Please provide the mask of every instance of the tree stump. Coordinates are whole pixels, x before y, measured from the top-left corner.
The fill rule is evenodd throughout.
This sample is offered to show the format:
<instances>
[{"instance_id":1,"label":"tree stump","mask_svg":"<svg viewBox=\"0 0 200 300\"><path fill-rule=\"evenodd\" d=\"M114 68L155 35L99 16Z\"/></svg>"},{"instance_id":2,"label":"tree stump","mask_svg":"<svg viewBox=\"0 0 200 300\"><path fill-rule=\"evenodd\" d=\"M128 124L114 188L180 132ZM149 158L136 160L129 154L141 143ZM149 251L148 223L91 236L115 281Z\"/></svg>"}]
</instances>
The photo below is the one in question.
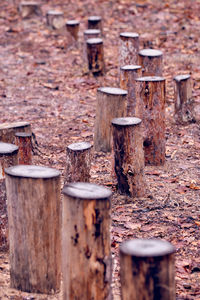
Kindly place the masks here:
<instances>
[{"instance_id":1,"label":"tree stump","mask_svg":"<svg viewBox=\"0 0 200 300\"><path fill-rule=\"evenodd\" d=\"M170 243L161 240L147 239L135 239L122 243L120 250L120 267L122 300L156 300L160 299L165 300L175 300L175 283L174 256L175 248Z\"/></svg>"},{"instance_id":2,"label":"tree stump","mask_svg":"<svg viewBox=\"0 0 200 300\"><path fill-rule=\"evenodd\" d=\"M111 139L112 135L111 128L111 122L113 118L118 117L122 117L126 116L127 108L127 91L122 89L109 87L102 87L97 90L97 96L96 117L94 137L94 147L96 151L111 152Z\"/></svg>"},{"instance_id":3,"label":"tree stump","mask_svg":"<svg viewBox=\"0 0 200 300\"><path fill-rule=\"evenodd\" d=\"M132 117L126 117L124 118L115 118L112 120L113 132L113 141L114 163L114 167L117 178L118 184L118 189L122 194L126 194L133 197L139 197L144 196L145 192L144 167L143 135L142 134L141 119Z\"/></svg>"},{"instance_id":4,"label":"tree stump","mask_svg":"<svg viewBox=\"0 0 200 300\"><path fill-rule=\"evenodd\" d=\"M69 145L66 149L67 153L66 170L66 178L65 182L89 182L90 177L91 157L91 144L87 142L81 142L79 143L74 143Z\"/></svg>"},{"instance_id":5,"label":"tree stump","mask_svg":"<svg viewBox=\"0 0 200 300\"><path fill-rule=\"evenodd\" d=\"M110 204L111 191L95 184L85 183L72 183L65 186L63 190L64 197L63 202L63 231L62 229L63 250L62 254L63 260L62 264L63 274L63 300L83 299L104 300L111 300L112 262L110 240L110 212L111 202Z\"/></svg>"},{"instance_id":6,"label":"tree stump","mask_svg":"<svg viewBox=\"0 0 200 300\"><path fill-rule=\"evenodd\" d=\"M102 33L102 18L99 16L90 16L88 19L88 29L99 29Z\"/></svg>"},{"instance_id":7,"label":"tree stump","mask_svg":"<svg viewBox=\"0 0 200 300\"><path fill-rule=\"evenodd\" d=\"M147 165L163 165L165 161L165 79L162 77L158 77L154 76L150 77L147 76L136 79L136 96L137 100L136 103L135 115L142 119L143 123L144 141L145 163Z\"/></svg>"},{"instance_id":8,"label":"tree stump","mask_svg":"<svg viewBox=\"0 0 200 300\"><path fill-rule=\"evenodd\" d=\"M84 63L86 66L86 68L88 63L87 54L87 40L93 38L99 38L101 35L101 31L98 29L89 29L84 31L84 35L83 52L83 57Z\"/></svg>"},{"instance_id":9,"label":"tree stump","mask_svg":"<svg viewBox=\"0 0 200 300\"><path fill-rule=\"evenodd\" d=\"M135 79L141 76L142 72L141 70L141 66L135 65L127 65L120 68L120 88L124 89L128 91L127 98L127 115L130 116L134 116L135 114L136 101L135 88Z\"/></svg>"},{"instance_id":10,"label":"tree stump","mask_svg":"<svg viewBox=\"0 0 200 300\"><path fill-rule=\"evenodd\" d=\"M19 6L19 11L22 17L23 18L27 18L31 16L32 15L40 15L41 13L41 12L40 8L39 3L32 1L28 2L29 1L25 2L21 2Z\"/></svg>"},{"instance_id":11,"label":"tree stump","mask_svg":"<svg viewBox=\"0 0 200 300\"><path fill-rule=\"evenodd\" d=\"M174 88L174 93L175 113L175 119L177 123L184 124L182 125L187 124L195 122L194 111L192 95L192 83L190 75L179 75L175 77L174 78L175 83Z\"/></svg>"},{"instance_id":12,"label":"tree stump","mask_svg":"<svg viewBox=\"0 0 200 300\"><path fill-rule=\"evenodd\" d=\"M12 166L17 164L17 159L18 147L15 145L7 143L1 142L0 143L0 214L1 218L0 227L0 251L4 250L4 251L8 249L8 222L7 213L6 196L5 175L5 168Z\"/></svg>"},{"instance_id":13,"label":"tree stump","mask_svg":"<svg viewBox=\"0 0 200 300\"><path fill-rule=\"evenodd\" d=\"M16 122L12 123L4 123L0 124L0 141L7 143L15 143L15 133L18 132L31 132L31 127L30 123L26 122Z\"/></svg>"},{"instance_id":14,"label":"tree stump","mask_svg":"<svg viewBox=\"0 0 200 300\"><path fill-rule=\"evenodd\" d=\"M60 172L54 169L41 166L27 165L20 165L6 169L6 185L8 205L9 236L10 252L10 269L11 287L27 292L36 293L44 293L49 294L59 289L60 285L60 274L61 264L60 260L61 252L61 234L60 230L61 224L60 215L61 217L60 203Z\"/></svg>"},{"instance_id":15,"label":"tree stump","mask_svg":"<svg viewBox=\"0 0 200 300\"><path fill-rule=\"evenodd\" d=\"M132 65L136 65L138 64L138 60L139 42L139 36L137 33L129 32L122 32L124 33L120 33L120 37L119 54L119 66Z\"/></svg>"},{"instance_id":16,"label":"tree stump","mask_svg":"<svg viewBox=\"0 0 200 300\"><path fill-rule=\"evenodd\" d=\"M48 11L46 15L47 23L48 26L55 30L59 30L63 28L65 24L64 16L63 12L59 11L49 10L51 11Z\"/></svg>"},{"instance_id":17,"label":"tree stump","mask_svg":"<svg viewBox=\"0 0 200 300\"><path fill-rule=\"evenodd\" d=\"M103 75L105 71L104 58L103 44L103 40L100 38L91 38L93 39L89 39L86 41L87 47L87 51L88 67L89 71L91 71L95 77L96 76Z\"/></svg>"},{"instance_id":18,"label":"tree stump","mask_svg":"<svg viewBox=\"0 0 200 300\"><path fill-rule=\"evenodd\" d=\"M15 144L19 147L18 154L18 164L21 164L30 165L32 161L32 133L21 132L17 132L16 134L15 132Z\"/></svg>"},{"instance_id":19,"label":"tree stump","mask_svg":"<svg viewBox=\"0 0 200 300\"><path fill-rule=\"evenodd\" d=\"M139 65L143 66L142 67L142 76L162 76L162 67L163 55L162 51L153 49L144 49L139 51Z\"/></svg>"},{"instance_id":20,"label":"tree stump","mask_svg":"<svg viewBox=\"0 0 200 300\"><path fill-rule=\"evenodd\" d=\"M70 20L66 22L66 26L67 30L71 35L74 40L77 41L78 41L78 35L80 22L76 20Z\"/></svg>"}]
</instances>

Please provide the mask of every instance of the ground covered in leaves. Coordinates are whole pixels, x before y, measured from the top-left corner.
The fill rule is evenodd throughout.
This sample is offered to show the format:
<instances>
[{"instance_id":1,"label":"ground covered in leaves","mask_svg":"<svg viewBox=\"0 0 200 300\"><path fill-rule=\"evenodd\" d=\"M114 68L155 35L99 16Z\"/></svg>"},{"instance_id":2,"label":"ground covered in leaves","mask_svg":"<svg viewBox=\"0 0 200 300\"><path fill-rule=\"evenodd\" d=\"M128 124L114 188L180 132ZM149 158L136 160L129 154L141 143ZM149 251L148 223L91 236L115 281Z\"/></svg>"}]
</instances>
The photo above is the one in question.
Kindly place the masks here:
<instances>
[{"instance_id":1,"label":"ground covered in leaves","mask_svg":"<svg viewBox=\"0 0 200 300\"><path fill-rule=\"evenodd\" d=\"M119 32L131 31L140 33L140 48L149 47L160 49L164 52L164 75L167 80L166 117L166 136L167 142L165 167L146 167L145 172L147 187L146 197L139 199L133 199L117 194L116 183L112 171L112 156L94 152L91 174L91 181L113 189L112 208L112 245L114 273L113 280L113 289L114 299L120 299L118 250L121 242L131 238L160 238L170 241L176 248L176 285L177 299L200 299L200 164L199 160L200 140L199 124L200 100L200 57L199 52L200 2L191 0L157 1L150 0L144 1L112 0L108 1L76 0L72 1L54 0L40 1L43 14L23 20L17 10L19 0L2 0L0 4L0 122L29 121L36 136L39 145L35 152L33 163L51 166L61 170L63 176L65 168L66 146L72 142L83 141L92 142L95 113L96 89L101 86L118 86L118 52ZM95 78L87 73L83 61L83 32L87 26L87 18L91 15L99 15L103 16L105 62L107 71L104 77ZM174 75L190 73L194 80L193 93L197 122L187 126L175 125L173 117L173 79ZM66 32L58 33L46 27L45 13L52 8L63 10L66 20L75 19L80 21L79 43L74 45ZM9 262L7 253L1 252L0 257L0 299L24 300L33 299L60 299L61 295L34 295L20 292L9 288Z\"/></svg>"}]
</instances>

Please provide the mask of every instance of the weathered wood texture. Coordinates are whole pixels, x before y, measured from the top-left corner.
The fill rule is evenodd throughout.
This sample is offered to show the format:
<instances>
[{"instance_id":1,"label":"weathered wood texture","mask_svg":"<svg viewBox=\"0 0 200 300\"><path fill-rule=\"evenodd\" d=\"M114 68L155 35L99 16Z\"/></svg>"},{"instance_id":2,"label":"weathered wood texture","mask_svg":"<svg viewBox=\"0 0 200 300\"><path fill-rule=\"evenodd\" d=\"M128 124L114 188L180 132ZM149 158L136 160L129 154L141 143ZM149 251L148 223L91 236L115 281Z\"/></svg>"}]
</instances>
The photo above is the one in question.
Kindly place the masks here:
<instances>
[{"instance_id":1,"label":"weathered wood texture","mask_svg":"<svg viewBox=\"0 0 200 300\"><path fill-rule=\"evenodd\" d=\"M142 76L162 76L162 71L163 67L162 65L163 59L163 55L162 51L153 49L144 49L139 51L139 65L143 66L142 67Z\"/></svg>"},{"instance_id":2,"label":"weathered wood texture","mask_svg":"<svg viewBox=\"0 0 200 300\"><path fill-rule=\"evenodd\" d=\"M49 10L46 14L47 25L53 29L56 30L64 29L63 28L65 25L64 15L63 12L59 11Z\"/></svg>"},{"instance_id":3,"label":"weathered wood texture","mask_svg":"<svg viewBox=\"0 0 200 300\"><path fill-rule=\"evenodd\" d=\"M110 240L110 203L111 191L103 187L94 184L86 183L72 183L65 186L63 190L64 197L63 200L63 222L62 233L63 249L62 254L63 260L62 264L63 274L63 300L87 299L100 300L108 300L112 299L111 289L112 273L112 264Z\"/></svg>"},{"instance_id":4,"label":"weathered wood texture","mask_svg":"<svg viewBox=\"0 0 200 300\"><path fill-rule=\"evenodd\" d=\"M109 87L102 87L97 90L97 95L96 118L95 122L94 143L94 147L96 151L111 152L111 139L112 135L111 128L111 122L113 118L118 117L122 117L126 116L127 108L127 91L122 89Z\"/></svg>"},{"instance_id":5,"label":"weathered wood texture","mask_svg":"<svg viewBox=\"0 0 200 300\"><path fill-rule=\"evenodd\" d=\"M142 132L141 120L139 118L129 117L123 118L116 118L112 120L113 132L113 141L114 163L115 172L117 177L118 185L118 189L122 194L126 194L133 197L137 197L144 196L145 192L144 167L143 135Z\"/></svg>"},{"instance_id":6,"label":"weathered wood texture","mask_svg":"<svg viewBox=\"0 0 200 300\"><path fill-rule=\"evenodd\" d=\"M194 111L192 93L192 81L190 75L179 75L175 77L174 78L175 83L174 88L174 94L175 114L175 118L176 122L185 125L183 124L188 124L194 122L195 122L195 118Z\"/></svg>"},{"instance_id":7,"label":"weathered wood texture","mask_svg":"<svg viewBox=\"0 0 200 300\"><path fill-rule=\"evenodd\" d=\"M99 29L102 33L102 18L99 16L90 16L88 19L88 29Z\"/></svg>"},{"instance_id":8,"label":"weathered wood texture","mask_svg":"<svg viewBox=\"0 0 200 300\"><path fill-rule=\"evenodd\" d=\"M1 217L0 228L0 250L4 250L4 251L8 249L8 224L7 211L6 196L5 175L5 168L7 168L11 166L17 165L17 157L18 147L15 145L7 143L0 142L0 213Z\"/></svg>"},{"instance_id":9,"label":"weathered wood texture","mask_svg":"<svg viewBox=\"0 0 200 300\"><path fill-rule=\"evenodd\" d=\"M122 32L124 33L120 33L119 46L119 67L127 65L136 65L138 64L138 60L139 42L139 36L137 33L127 32Z\"/></svg>"},{"instance_id":10,"label":"weathered wood texture","mask_svg":"<svg viewBox=\"0 0 200 300\"><path fill-rule=\"evenodd\" d=\"M13 123L4 123L0 124L0 141L7 143L15 143L15 133L18 132L31 132L31 125L27 122L15 122Z\"/></svg>"},{"instance_id":11,"label":"weathered wood texture","mask_svg":"<svg viewBox=\"0 0 200 300\"><path fill-rule=\"evenodd\" d=\"M91 159L91 144L87 142L82 142L78 143L74 143L69 145L66 149L67 154L66 161L66 170L65 183L70 182L89 182L90 177Z\"/></svg>"},{"instance_id":12,"label":"weathered wood texture","mask_svg":"<svg viewBox=\"0 0 200 300\"><path fill-rule=\"evenodd\" d=\"M22 17L23 18L27 18L33 15L40 15L41 13L41 11L39 3L32 1L27 1L25 2L21 2L19 6L19 11Z\"/></svg>"},{"instance_id":13,"label":"weathered wood texture","mask_svg":"<svg viewBox=\"0 0 200 300\"><path fill-rule=\"evenodd\" d=\"M120 267L122 300L156 300L160 299L165 300L175 300L175 281L174 256L175 248L168 242L160 240L149 240L135 239L137 240L132 240L122 243L120 250Z\"/></svg>"},{"instance_id":14,"label":"weathered wood texture","mask_svg":"<svg viewBox=\"0 0 200 300\"><path fill-rule=\"evenodd\" d=\"M66 22L66 26L67 30L71 35L74 40L77 41L78 41L78 37L79 29L80 22L76 20L70 20Z\"/></svg>"},{"instance_id":15,"label":"weathered wood texture","mask_svg":"<svg viewBox=\"0 0 200 300\"><path fill-rule=\"evenodd\" d=\"M121 88L128 91L127 98L127 116L131 116L130 117L135 115L136 100L135 89L135 79L141 76L142 74L141 66L135 65L127 65L120 68L120 88Z\"/></svg>"},{"instance_id":16,"label":"weathered wood texture","mask_svg":"<svg viewBox=\"0 0 200 300\"><path fill-rule=\"evenodd\" d=\"M32 134L30 133L22 132L19 132L15 133L15 144L19 147L18 154L18 164L21 164L30 165L32 161Z\"/></svg>"},{"instance_id":17,"label":"weathered wood texture","mask_svg":"<svg viewBox=\"0 0 200 300\"><path fill-rule=\"evenodd\" d=\"M84 35L83 48L83 57L84 63L87 67L88 62L87 53L87 40L93 38L100 38L101 36L101 31L98 29L88 29L84 31Z\"/></svg>"},{"instance_id":18,"label":"weathered wood texture","mask_svg":"<svg viewBox=\"0 0 200 300\"><path fill-rule=\"evenodd\" d=\"M141 105L136 106L136 111L135 115L142 119L143 128L144 136L144 141L145 163L147 165L163 165L165 161L165 79L162 77L151 76L153 77L143 77L136 79L136 95L137 101L135 102Z\"/></svg>"},{"instance_id":19,"label":"weathered wood texture","mask_svg":"<svg viewBox=\"0 0 200 300\"><path fill-rule=\"evenodd\" d=\"M100 38L91 38L93 39L89 39L86 41L87 47L87 51L88 67L89 71L91 71L95 77L96 76L103 75L105 71L104 56L103 44L103 40Z\"/></svg>"},{"instance_id":20,"label":"weathered wood texture","mask_svg":"<svg viewBox=\"0 0 200 300\"><path fill-rule=\"evenodd\" d=\"M44 293L49 294L58 290L60 286L61 252L61 236L60 185L60 172L54 169L40 166L27 165L20 165L6 169L6 184L8 207L9 235L10 255L10 273L11 287L27 292L38 293Z\"/></svg>"}]
</instances>

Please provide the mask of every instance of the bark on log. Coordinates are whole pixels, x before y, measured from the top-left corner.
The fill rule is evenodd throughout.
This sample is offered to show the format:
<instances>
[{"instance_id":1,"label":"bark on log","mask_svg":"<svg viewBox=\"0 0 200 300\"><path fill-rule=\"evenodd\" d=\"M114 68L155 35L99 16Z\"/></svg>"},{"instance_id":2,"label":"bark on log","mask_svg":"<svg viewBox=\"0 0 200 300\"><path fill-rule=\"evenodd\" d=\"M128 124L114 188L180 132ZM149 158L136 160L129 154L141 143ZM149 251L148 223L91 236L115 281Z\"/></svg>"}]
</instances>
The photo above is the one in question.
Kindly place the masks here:
<instances>
[{"instance_id":1,"label":"bark on log","mask_svg":"<svg viewBox=\"0 0 200 300\"><path fill-rule=\"evenodd\" d=\"M10 251L10 269L11 287L27 292L36 293L44 293L49 294L59 289L60 285L60 274L61 264L60 260L61 252L61 235L60 228L61 224L60 197L60 172L54 169L40 166L28 165L20 165L6 169L6 186L8 205L9 239Z\"/></svg>"},{"instance_id":2,"label":"bark on log","mask_svg":"<svg viewBox=\"0 0 200 300\"><path fill-rule=\"evenodd\" d=\"M121 88L128 91L127 100L127 116L134 116L135 114L136 101L135 88L135 79L141 76L142 74L141 66L135 65L127 65L120 68L120 88Z\"/></svg>"},{"instance_id":3,"label":"bark on log","mask_svg":"<svg viewBox=\"0 0 200 300\"><path fill-rule=\"evenodd\" d=\"M4 123L0 124L0 141L7 143L15 143L15 133L18 132L31 132L31 125L27 122L15 122L13 123Z\"/></svg>"},{"instance_id":4,"label":"bark on log","mask_svg":"<svg viewBox=\"0 0 200 300\"><path fill-rule=\"evenodd\" d=\"M64 197L63 202L63 225L62 230L63 250L62 254L63 260L62 264L63 274L63 300L85 299L102 300L112 300L111 288L112 276L112 262L110 242L110 203L111 191L103 187L94 184L86 183L72 183L65 186L63 190Z\"/></svg>"},{"instance_id":5,"label":"bark on log","mask_svg":"<svg viewBox=\"0 0 200 300\"><path fill-rule=\"evenodd\" d=\"M15 144L19 147L18 154L18 164L21 164L30 165L32 161L32 133L21 132L17 132L16 134L15 132Z\"/></svg>"},{"instance_id":6,"label":"bark on log","mask_svg":"<svg viewBox=\"0 0 200 300\"><path fill-rule=\"evenodd\" d=\"M99 38L101 35L101 31L98 29L87 29L89 30L85 30L84 33L83 51L83 57L84 63L86 66L86 68L88 63L87 54L87 42L85 42L89 39L94 38Z\"/></svg>"},{"instance_id":7,"label":"bark on log","mask_svg":"<svg viewBox=\"0 0 200 300\"><path fill-rule=\"evenodd\" d=\"M138 60L139 42L139 36L137 33L127 32L122 32L124 33L120 33L120 37L119 54L119 67L127 65L136 65L138 64Z\"/></svg>"},{"instance_id":8,"label":"bark on log","mask_svg":"<svg viewBox=\"0 0 200 300\"><path fill-rule=\"evenodd\" d=\"M125 300L156 300L160 299L165 300L175 300L175 281L174 256L175 248L168 242L160 240L155 240L135 239L137 240L132 240L122 243L120 250L120 267L122 299Z\"/></svg>"},{"instance_id":9,"label":"bark on log","mask_svg":"<svg viewBox=\"0 0 200 300\"><path fill-rule=\"evenodd\" d=\"M139 65L143 66L142 67L142 76L162 76L162 68L163 55L162 51L153 49L144 49L139 51Z\"/></svg>"},{"instance_id":10,"label":"bark on log","mask_svg":"<svg viewBox=\"0 0 200 300\"><path fill-rule=\"evenodd\" d=\"M47 21L47 25L51 27L52 29L57 30L63 29L63 28L65 24L64 16L63 12L51 10L47 12L46 17Z\"/></svg>"},{"instance_id":11,"label":"bark on log","mask_svg":"<svg viewBox=\"0 0 200 300\"><path fill-rule=\"evenodd\" d=\"M113 118L118 117L122 117L126 116L127 108L127 91L122 89L109 87L102 87L97 90L97 95L96 118L95 124L94 141L94 147L96 151L111 152L111 139L112 135L111 128L111 122Z\"/></svg>"},{"instance_id":12,"label":"bark on log","mask_svg":"<svg viewBox=\"0 0 200 300\"><path fill-rule=\"evenodd\" d=\"M145 163L147 165L163 165L165 161L165 79L162 77L151 76L153 77L143 77L136 79L136 97L137 99L136 104L139 106L136 106L136 111L135 115L142 119L143 128L144 136L144 141Z\"/></svg>"},{"instance_id":13,"label":"bark on log","mask_svg":"<svg viewBox=\"0 0 200 300\"><path fill-rule=\"evenodd\" d=\"M91 144L87 142L82 142L78 143L74 143L69 145L66 149L67 153L66 168L66 174L65 183L70 182L89 182L90 177L91 157Z\"/></svg>"},{"instance_id":14,"label":"bark on log","mask_svg":"<svg viewBox=\"0 0 200 300\"><path fill-rule=\"evenodd\" d=\"M105 71L104 58L103 44L103 40L99 38L91 38L93 39L89 39L86 41L87 45L87 51L88 67L89 71L91 71L95 77L96 76L103 75Z\"/></svg>"},{"instance_id":15,"label":"bark on log","mask_svg":"<svg viewBox=\"0 0 200 300\"><path fill-rule=\"evenodd\" d=\"M71 35L75 41L78 41L78 35L80 22L76 20L70 20L66 22L66 26L67 30Z\"/></svg>"},{"instance_id":16,"label":"bark on log","mask_svg":"<svg viewBox=\"0 0 200 300\"><path fill-rule=\"evenodd\" d=\"M8 222L7 211L6 196L5 175L5 168L7 168L11 166L17 165L17 157L18 147L15 145L7 143L0 142L0 214L1 218L0 227L0 250L2 251L8 250Z\"/></svg>"},{"instance_id":17,"label":"bark on log","mask_svg":"<svg viewBox=\"0 0 200 300\"><path fill-rule=\"evenodd\" d=\"M184 125L195 122L194 109L193 105L192 92L192 83L190 75L179 75L175 77L174 78L175 83L174 88L174 93L175 113L175 118L176 122Z\"/></svg>"},{"instance_id":18,"label":"bark on log","mask_svg":"<svg viewBox=\"0 0 200 300\"><path fill-rule=\"evenodd\" d=\"M102 18L99 16L90 16L88 19L88 29L99 29L102 33Z\"/></svg>"},{"instance_id":19,"label":"bark on log","mask_svg":"<svg viewBox=\"0 0 200 300\"><path fill-rule=\"evenodd\" d=\"M132 117L126 117L124 118L116 118L112 120L113 134L113 141L114 163L115 172L117 177L118 185L118 189L122 194L126 194L133 197L139 197L144 196L145 192L144 167L143 135L142 132L141 119Z\"/></svg>"},{"instance_id":20,"label":"bark on log","mask_svg":"<svg viewBox=\"0 0 200 300\"><path fill-rule=\"evenodd\" d=\"M27 2L29 1L20 3L19 7L19 11L22 17L22 18L26 18L30 17L30 16L35 14L36 15L40 15L41 13L41 12L40 8L39 3L33 1Z\"/></svg>"}]
</instances>

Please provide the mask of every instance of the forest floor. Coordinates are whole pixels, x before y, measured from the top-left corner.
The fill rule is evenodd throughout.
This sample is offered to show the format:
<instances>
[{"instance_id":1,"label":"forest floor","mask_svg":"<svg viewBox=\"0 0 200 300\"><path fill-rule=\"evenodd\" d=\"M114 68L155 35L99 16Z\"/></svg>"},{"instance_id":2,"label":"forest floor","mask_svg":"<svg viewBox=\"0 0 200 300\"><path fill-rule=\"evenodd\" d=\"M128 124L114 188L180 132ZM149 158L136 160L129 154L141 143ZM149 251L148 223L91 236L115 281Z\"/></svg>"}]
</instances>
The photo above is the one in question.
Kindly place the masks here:
<instances>
[{"instance_id":1,"label":"forest floor","mask_svg":"<svg viewBox=\"0 0 200 300\"><path fill-rule=\"evenodd\" d=\"M112 205L112 226L111 230L113 261L113 292L115 300L120 299L118 249L122 241L133 238L162 238L172 243L176 248L176 287L177 299L200 299L200 150L200 133L199 129L200 109L200 41L199 37L200 19L200 1L186 0L160 1L156 0L138 1L119 0L103 1L81 0L67 1L59 0L41 1L42 15L23 20L18 13L19 0L2 0L0 4L0 122L29 121L39 144L39 150L33 158L33 163L45 165L59 169L64 176L66 156L66 146L76 141L93 141L93 129L95 120L96 98L97 88L101 86L118 86L118 53L119 33L126 31L138 32L140 36L140 48L146 46L162 50L164 54L164 76L166 80L166 164L161 167L145 167L145 174L147 185L147 192L145 198L135 199L120 195L116 190L116 184L112 170L112 155L94 152L91 174L91 181L108 187L113 190ZM87 26L87 18L91 15L99 15L103 16L104 50L107 71L105 76L96 78L86 72L83 62L83 32ZM186 126L176 125L173 118L174 106L173 77L180 74L191 74L193 81L193 94L197 116L197 122ZM9 287L9 262L8 253L0 252L0 299L24 300L33 299L60 299L61 294L48 296L23 293ZM66 20L75 19L80 20L79 44L74 46L66 32L58 33L48 28L46 24L46 12L52 8L63 10Z\"/></svg>"}]
</instances>

